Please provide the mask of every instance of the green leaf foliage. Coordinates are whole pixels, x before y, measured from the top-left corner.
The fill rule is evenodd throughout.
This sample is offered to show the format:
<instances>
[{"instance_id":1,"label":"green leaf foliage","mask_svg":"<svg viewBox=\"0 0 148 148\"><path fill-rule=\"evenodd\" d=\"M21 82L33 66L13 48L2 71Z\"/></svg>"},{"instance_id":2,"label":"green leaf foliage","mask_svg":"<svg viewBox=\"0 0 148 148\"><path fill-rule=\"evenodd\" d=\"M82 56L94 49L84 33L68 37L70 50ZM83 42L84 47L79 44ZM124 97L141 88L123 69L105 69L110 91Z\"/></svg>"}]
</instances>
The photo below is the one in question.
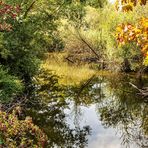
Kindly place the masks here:
<instances>
[{"instance_id":1,"label":"green leaf foliage","mask_svg":"<svg viewBox=\"0 0 148 148\"><path fill-rule=\"evenodd\" d=\"M2 103L10 101L10 99L14 98L17 94L22 92L23 90L23 85L19 79L18 81L18 78L14 76L11 76L10 73L9 75L7 71L2 68L2 66L0 66L0 103Z\"/></svg>"}]
</instances>

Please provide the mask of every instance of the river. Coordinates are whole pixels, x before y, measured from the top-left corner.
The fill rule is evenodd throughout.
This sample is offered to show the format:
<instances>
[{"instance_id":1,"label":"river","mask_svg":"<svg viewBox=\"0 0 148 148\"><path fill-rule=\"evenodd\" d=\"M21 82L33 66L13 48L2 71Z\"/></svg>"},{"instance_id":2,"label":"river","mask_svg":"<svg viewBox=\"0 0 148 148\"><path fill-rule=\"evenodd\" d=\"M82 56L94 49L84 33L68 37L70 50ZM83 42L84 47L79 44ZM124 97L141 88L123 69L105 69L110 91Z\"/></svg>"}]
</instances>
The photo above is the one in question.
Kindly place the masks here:
<instances>
[{"instance_id":1,"label":"river","mask_svg":"<svg viewBox=\"0 0 148 148\"><path fill-rule=\"evenodd\" d=\"M37 81L35 84L29 100L27 104L26 116L31 116L35 124L36 124L47 134L48 138L48 142L47 147L52 148L121 148L148 148L148 98L144 98L138 94L137 90L130 85L129 82L141 86L148 86L148 78L146 77L143 78L143 83L140 84L137 79L134 75L114 74L110 76L102 76L104 75L95 76L86 81L85 81L78 85L74 86L69 86L59 85L58 81L58 77L50 75L46 76L42 75L40 79L43 82Z\"/></svg>"}]
</instances>

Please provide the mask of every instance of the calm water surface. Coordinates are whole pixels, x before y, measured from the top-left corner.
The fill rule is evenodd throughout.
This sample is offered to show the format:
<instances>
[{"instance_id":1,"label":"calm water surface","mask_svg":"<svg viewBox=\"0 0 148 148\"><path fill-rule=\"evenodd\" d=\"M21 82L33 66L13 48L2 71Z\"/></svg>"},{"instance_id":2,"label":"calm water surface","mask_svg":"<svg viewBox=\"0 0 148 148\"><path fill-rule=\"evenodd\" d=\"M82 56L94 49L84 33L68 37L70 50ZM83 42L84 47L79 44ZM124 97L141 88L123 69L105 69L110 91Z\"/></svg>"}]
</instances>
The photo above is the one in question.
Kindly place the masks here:
<instances>
[{"instance_id":1,"label":"calm water surface","mask_svg":"<svg viewBox=\"0 0 148 148\"><path fill-rule=\"evenodd\" d=\"M134 148L148 148L148 98L143 98L137 94L138 92L129 85L129 81L133 83L140 86L148 86L148 79L144 78L144 83L139 83L137 79L132 76L124 75L100 76L94 77L82 83L78 86L62 86L58 84L58 79L56 76L46 75L47 74L39 76L42 78L42 82L38 81L34 85L35 90L32 92L30 102L28 102L28 108L26 114L32 117L35 123L43 129L48 136L48 142L47 147L60 148L127 148L125 147Z\"/></svg>"}]
</instances>

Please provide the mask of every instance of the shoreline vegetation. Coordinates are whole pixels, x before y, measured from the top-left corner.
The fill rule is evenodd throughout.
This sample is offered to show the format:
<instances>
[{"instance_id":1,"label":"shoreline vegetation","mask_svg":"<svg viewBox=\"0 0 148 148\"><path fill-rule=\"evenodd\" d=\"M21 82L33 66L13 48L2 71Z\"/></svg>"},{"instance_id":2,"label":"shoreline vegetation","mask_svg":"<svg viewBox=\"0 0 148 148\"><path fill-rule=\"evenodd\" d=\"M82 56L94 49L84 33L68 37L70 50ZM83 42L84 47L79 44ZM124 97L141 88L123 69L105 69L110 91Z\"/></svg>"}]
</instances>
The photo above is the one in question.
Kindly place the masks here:
<instances>
[{"instance_id":1,"label":"shoreline vegetation","mask_svg":"<svg viewBox=\"0 0 148 148\"><path fill-rule=\"evenodd\" d=\"M121 75L125 75L139 78L138 73L133 71L128 72L114 71L107 69L100 69L100 65L99 67L97 61L93 62L94 63L89 63L86 61L81 62L81 64L77 65L77 63L72 63L67 60L68 55L67 51L61 51L63 52L59 52L49 53L47 54L46 59L41 65L41 70L42 68L45 70L49 71L53 74L58 76L59 78L59 84L66 85L78 85L82 82L86 80L87 80L93 76L104 76ZM147 72L144 72L142 75L143 78L147 78L148 77ZM84 56L86 55L84 54L83 54ZM81 60L80 58L79 60Z\"/></svg>"},{"instance_id":2,"label":"shoreline vegetation","mask_svg":"<svg viewBox=\"0 0 148 148\"><path fill-rule=\"evenodd\" d=\"M20 105L25 111L27 104L31 109L34 102L44 106L44 101L46 97L51 101L58 96L56 103L60 103L59 99L64 100L64 93L59 91L67 87L72 88L76 88L77 92L81 92L81 90L90 83L93 77L103 76L113 80L117 74L117 79L122 75L125 77L136 77L131 83L121 84L123 88L127 85L138 91L143 98L147 97L148 93L148 86L144 86L143 80L148 80L148 70L148 3L144 0L117 0L113 5L107 0L47 0L15 0L2 0L0 3L0 147L37 147L42 148L46 147L47 137L38 126L35 125L30 117L21 116L21 112ZM114 85L118 87L112 90L116 91L120 85L120 81L116 80ZM22 124L22 136L19 140L19 128ZM53 90L55 94L51 96ZM90 98L88 97L88 103ZM28 125L26 130L26 124ZM37 98L37 100L32 100ZM8 119L8 121L3 121Z\"/></svg>"},{"instance_id":3,"label":"shoreline vegetation","mask_svg":"<svg viewBox=\"0 0 148 148\"><path fill-rule=\"evenodd\" d=\"M47 58L47 59L41 66L43 69L51 71L53 74L58 76L59 78L59 83L65 85L77 85L81 82L88 79L97 73L96 72L96 71L90 68L88 64L84 65L79 65L79 66L72 64L68 64L66 59L65 56L66 54L64 53L60 54L62 53L56 54L58 53L53 53L49 54L50 58Z\"/></svg>"}]
</instances>

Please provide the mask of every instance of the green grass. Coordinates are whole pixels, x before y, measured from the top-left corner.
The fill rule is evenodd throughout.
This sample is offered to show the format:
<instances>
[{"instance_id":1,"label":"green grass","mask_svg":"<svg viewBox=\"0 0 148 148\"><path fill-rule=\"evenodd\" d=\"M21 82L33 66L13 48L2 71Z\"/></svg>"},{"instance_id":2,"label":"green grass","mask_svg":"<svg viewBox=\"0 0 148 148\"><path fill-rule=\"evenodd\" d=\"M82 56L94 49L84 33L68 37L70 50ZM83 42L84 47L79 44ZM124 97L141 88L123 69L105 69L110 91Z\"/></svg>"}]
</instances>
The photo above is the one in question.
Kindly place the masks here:
<instances>
[{"instance_id":1,"label":"green grass","mask_svg":"<svg viewBox=\"0 0 148 148\"><path fill-rule=\"evenodd\" d=\"M66 54L67 53L54 53L50 54L46 61L42 64L42 66L44 69L52 71L55 74L60 77L59 82L60 84L67 85L77 85L93 76L94 74L95 76L96 72L97 71L90 69L88 65L79 66L73 65L69 65L65 60L64 62L64 58Z\"/></svg>"}]
</instances>

